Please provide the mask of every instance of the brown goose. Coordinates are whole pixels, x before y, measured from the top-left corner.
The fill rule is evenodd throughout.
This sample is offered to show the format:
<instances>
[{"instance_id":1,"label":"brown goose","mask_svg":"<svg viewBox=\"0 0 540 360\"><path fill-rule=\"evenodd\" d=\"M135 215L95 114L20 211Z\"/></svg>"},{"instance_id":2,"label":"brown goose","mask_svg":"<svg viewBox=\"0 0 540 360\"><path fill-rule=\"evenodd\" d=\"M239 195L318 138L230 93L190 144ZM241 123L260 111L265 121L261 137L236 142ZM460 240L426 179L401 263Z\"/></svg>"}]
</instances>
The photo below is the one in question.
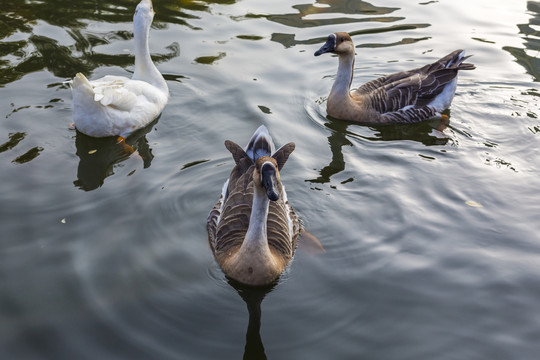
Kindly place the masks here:
<instances>
[{"instance_id":1,"label":"brown goose","mask_svg":"<svg viewBox=\"0 0 540 360\"><path fill-rule=\"evenodd\" d=\"M335 81L327 100L327 114L335 118L369 124L413 123L440 116L440 113L449 107L453 98L457 83L457 74L459 70L471 70L476 67L472 64L462 62L470 56L464 56L464 50L456 50L432 64L408 71L401 72L382 77L369 82L350 93L355 57L355 50L350 34L343 32L338 32L328 36L327 42L313 55L317 56L328 52L337 54L339 58L339 65Z\"/></svg>"},{"instance_id":2,"label":"brown goose","mask_svg":"<svg viewBox=\"0 0 540 360\"><path fill-rule=\"evenodd\" d=\"M298 217L288 202L285 190L281 183L279 172L296 146L290 142L273 153L274 145L266 127L262 126L256 130L245 151L238 144L227 140L225 145L232 155L236 164L224 186L220 197L208 216L207 225L209 243L217 261L227 276L246 285L264 285L272 282L279 277L293 256L301 229Z\"/></svg>"}]
</instances>

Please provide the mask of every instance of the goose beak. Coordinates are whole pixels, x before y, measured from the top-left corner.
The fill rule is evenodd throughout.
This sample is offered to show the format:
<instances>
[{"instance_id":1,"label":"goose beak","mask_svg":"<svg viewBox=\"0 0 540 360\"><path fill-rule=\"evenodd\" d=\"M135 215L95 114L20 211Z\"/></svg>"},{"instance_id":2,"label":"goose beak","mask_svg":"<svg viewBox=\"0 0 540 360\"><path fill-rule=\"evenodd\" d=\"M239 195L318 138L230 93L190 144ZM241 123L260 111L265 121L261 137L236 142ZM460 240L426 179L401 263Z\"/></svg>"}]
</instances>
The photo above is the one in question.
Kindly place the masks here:
<instances>
[{"instance_id":1,"label":"goose beak","mask_svg":"<svg viewBox=\"0 0 540 360\"><path fill-rule=\"evenodd\" d=\"M265 188L267 196L270 200L275 201L279 199L279 194L276 186L277 182L276 170L271 163L264 163L261 169L261 185Z\"/></svg>"},{"instance_id":2,"label":"goose beak","mask_svg":"<svg viewBox=\"0 0 540 360\"><path fill-rule=\"evenodd\" d=\"M314 56L318 56L322 54L335 51L336 43L336 37L334 34L330 34L332 35L329 35L327 40L325 44L317 51L314 54Z\"/></svg>"}]
</instances>

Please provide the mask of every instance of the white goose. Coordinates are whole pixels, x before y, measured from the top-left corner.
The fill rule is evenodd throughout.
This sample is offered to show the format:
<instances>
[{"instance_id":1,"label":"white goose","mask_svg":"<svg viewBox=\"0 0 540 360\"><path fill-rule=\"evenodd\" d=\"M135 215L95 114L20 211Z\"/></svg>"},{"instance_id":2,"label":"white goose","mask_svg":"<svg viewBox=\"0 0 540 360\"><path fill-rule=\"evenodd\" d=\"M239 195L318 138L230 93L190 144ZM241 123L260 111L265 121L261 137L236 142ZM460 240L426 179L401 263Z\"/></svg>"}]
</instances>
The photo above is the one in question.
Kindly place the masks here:
<instances>
[{"instance_id":1,"label":"white goose","mask_svg":"<svg viewBox=\"0 0 540 360\"><path fill-rule=\"evenodd\" d=\"M167 85L162 75L151 60L148 44L148 36L154 13L151 0L142 0L136 8L133 20L135 51L135 70L131 79L126 77L109 75L90 82L83 74L77 73L71 84L73 99L73 117L75 127L82 133L95 137L102 137L119 135L122 139L132 132L147 125L161 113L168 100L169 94Z\"/></svg>"},{"instance_id":2,"label":"white goose","mask_svg":"<svg viewBox=\"0 0 540 360\"><path fill-rule=\"evenodd\" d=\"M318 56L324 53L334 53L338 55L339 61L337 75L327 100L327 114L335 118L369 124L413 123L421 121L434 117L441 116L441 112L449 107L454 96L457 83L457 75L459 70L471 70L475 68L473 64L462 62L470 56L464 56L464 50L456 50L435 62L413 70L396 73L376 79L365 84L351 93L350 88L353 77L355 50L350 34L343 32L338 32L328 36L327 42L313 55Z\"/></svg>"},{"instance_id":3,"label":"white goose","mask_svg":"<svg viewBox=\"0 0 540 360\"><path fill-rule=\"evenodd\" d=\"M275 152L273 142L266 128L262 126L257 129L245 150L232 141L226 141L225 145L232 155L236 164L223 187L221 196L209 214L207 222L208 239L216 260L226 274L233 279L247 285L264 285L272 282L279 277L293 256L301 230L299 219L288 202L285 190L281 183L279 172L294 149L294 143L288 143Z\"/></svg>"}]
</instances>

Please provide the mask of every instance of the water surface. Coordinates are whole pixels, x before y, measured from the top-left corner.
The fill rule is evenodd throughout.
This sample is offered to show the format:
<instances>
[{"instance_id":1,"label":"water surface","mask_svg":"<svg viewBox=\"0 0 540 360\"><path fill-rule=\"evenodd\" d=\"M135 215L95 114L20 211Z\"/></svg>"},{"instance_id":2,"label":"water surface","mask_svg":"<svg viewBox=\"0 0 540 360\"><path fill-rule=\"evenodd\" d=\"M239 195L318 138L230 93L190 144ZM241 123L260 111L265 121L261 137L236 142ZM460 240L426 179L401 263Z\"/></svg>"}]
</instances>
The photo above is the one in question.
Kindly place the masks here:
<instances>
[{"instance_id":1,"label":"water surface","mask_svg":"<svg viewBox=\"0 0 540 360\"><path fill-rule=\"evenodd\" d=\"M94 79L109 74L129 76L133 71L132 16L136 1L47 1L3 2L0 18L0 196L0 359L235 359L242 358L297 359L535 359L540 350L540 291L537 284L540 273L539 205L540 67L538 60L540 5L532 1L316 1L190 1L154 0L156 15L150 35L151 55L168 82L171 98L159 119L127 140L138 151L129 157L112 139L94 139L70 130L72 102L67 81L79 71ZM265 123L278 146L293 140L297 147L281 174L291 202L309 231L320 239L327 253L316 255L299 248L292 264L274 287L255 290L229 283L213 260L206 238L205 221L234 163L223 144L227 138L244 145L258 125ZM333 31L349 31L357 48L354 86L385 74L424 65L458 48L465 48L478 69L460 74L457 93L448 114L451 122L442 139L432 135L438 121L405 126L364 127L326 117L325 102L337 69L337 58L327 55L315 58L313 54Z\"/></svg>"}]
</instances>

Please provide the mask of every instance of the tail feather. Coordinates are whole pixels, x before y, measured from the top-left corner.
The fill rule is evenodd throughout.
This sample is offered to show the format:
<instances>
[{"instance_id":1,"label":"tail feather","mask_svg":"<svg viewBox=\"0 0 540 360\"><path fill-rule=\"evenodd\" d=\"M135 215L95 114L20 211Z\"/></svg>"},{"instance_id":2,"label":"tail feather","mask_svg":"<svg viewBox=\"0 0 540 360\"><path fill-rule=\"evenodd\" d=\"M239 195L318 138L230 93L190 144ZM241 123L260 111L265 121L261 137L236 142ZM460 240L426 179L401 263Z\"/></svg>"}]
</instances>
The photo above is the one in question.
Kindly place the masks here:
<instances>
[{"instance_id":1,"label":"tail feather","mask_svg":"<svg viewBox=\"0 0 540 360\"><path fill-rule=\"evenodd\" d=\"M470 63L464 63L464 61L472 56L472 55L465 56L465 50L457 50L440 60L440 62L444 64L446 62L445 68L456 68L459 70L471 70L476 69L474 65Z\"/></svg>"},{"instance_id":2,"label":"tail feather","mask_svg":"<svg viewBox=\"0 0 540 360\"><path fill-rule=\"evenodd\" d=\"M73 90L78 90L86 92L90 94L94 94L93 88L92 87L88 79L81 73L77 73L73 80L71 84Z\"/></svg>"},{"instance_id":3,"label":"tail feather","mask_svg":"<svg viewBox=\"0 0 540 360\"><path fill-rule=\"evenodd\" d=\"M443 57L437 61L431 64L425 65L420 71L427 74L437 71L445 69L470 70L472 70L476 67L472 64L468 63L462 63L472 55L464 56L465 51L461 49L458 49Z\"/></svg>"},{"instance_id":4,"label":"tail feather","mask_svg":"<svg viewBox=\"0 0 540 360\"><path fill-rule=\"evenodd\" d=\"M275 148L271 137L267 129L264 125L261 125L255 132L248 144L245 151L251 159L255 162L259 157L266 156L272 156Z\"/></svg>"}]
</instances>

